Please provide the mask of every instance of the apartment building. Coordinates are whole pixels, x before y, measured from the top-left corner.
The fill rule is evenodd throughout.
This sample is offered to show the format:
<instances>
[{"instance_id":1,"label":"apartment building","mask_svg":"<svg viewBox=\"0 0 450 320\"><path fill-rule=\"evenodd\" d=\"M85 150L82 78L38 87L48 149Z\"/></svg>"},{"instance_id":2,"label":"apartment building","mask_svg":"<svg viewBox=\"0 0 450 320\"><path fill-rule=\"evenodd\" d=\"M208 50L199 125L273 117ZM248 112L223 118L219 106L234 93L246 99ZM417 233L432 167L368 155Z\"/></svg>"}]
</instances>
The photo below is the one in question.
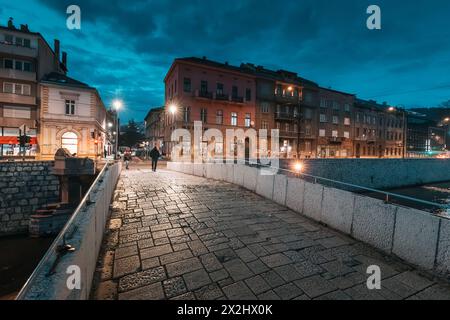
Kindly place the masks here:
<instances>
[{"instance_id":1,"label":"apartment building","mask_svg":"<svg viewBox=\"0 0 450 320\"><path fill-rule=\"evenodd\" d=\"M41 80L40 84L41 95L42 99L39 117L40 119L40 132L39 136L40 151L39 158L44 160L53 159L56 151L59 147L66 148L70 153L80 157L88 157L94 159L103 157L105 150L109 144L107 132L107 111L103 103L97 90L84 83L80 82L65 75L55 72L47 75Z\"/></svg>"},{"instance_id":2,"label":"apartment building","mask_svg":"<svg viewBox=\"0 0 450 320\"><path fill-rule=\"evenodd\" d=\"M353 108L355 99L354 95L330 89L319 88L319 109L318 128L317 157L322 158L345 158L354 156L353 149Z\"/></svg>"},{"instance_id":3,"label":"apartment building","mask_svg":"<svg viewBox=\"0 0 450 320\"><path fill-rule=\"evenodd\" d=\"M226 135L226 129L247 129L255 127L255 98L256 84L254 76L244 72L238 67L231 66L227 63L219 63L208 60L204 58L183 58L175 60L169 70L164 80L165 86L165 105L164 114L165 120L164 143L163 152L170 154L175 142L170 140L173 130L181 128L189 130L193 134L194 121L202 121L204 130L215 128L221 131L224 139ZM223 140L217 139L214 143L214 154L224 155L227 150ZM234 151L240 145L242 146L248 142L235 140L229 147ZM203 150L206 150L206 140L201 143Z\"/></svg>"},{"instance_id":4,"label":"apartment building","mask_svg":"<svg viewBox=\"0 0 450 320\"><path fill-rule=\"evenodd\" d=\"M0 158L11 158L21 156L33 158L39 153L38 142L39 126L38 128L40 98L39 81L44 75L53 72L66 73L65 63L56 58L59 53L54 51L40 34L29 30L27 25L14 26L11 18L6 27L0 25ZM31 137L30 145L25 150L21 150L19 146L19 134L26 134ZM55 50L59 51L59 42L55 40Z\"/></svg>"},{"instance_id":5,"label":"apartment building","mask_svg":"<svg viewBox=\"0 0 450 320\"><path fill-rule=\"evenodd\" d=\"M164 119L165 121L164 112L164 107L159 107L157 108L152 108L148 113L145 118L145 137L149 143L149 147L152 148L155 146L158 146L158 148L162 149L164 142Z\"/></svg>"},{"instance_id":6,"label":"apartment building","mask_svg":"<svg viewBox=\"0 0 450 320\"><path fill-rule=\"evenodd\" d=\"M279 129L279 137L277 155L282 158L345 158L349 157L378 158L382 157L397 158L403 157L405 153L405 110L359 99L353 94L322 87L316 83L301 77L297 73L284 70L272 70L249 63L242 63L239 67L198 58L175 59L165 79L166 100L164 122L164 144L169 147L165 150L169 153L174 142L170 141L170 135L175 128L185 128L192 130L195 119L204 123L203 129L218 128L223 131L228 127L264 129L268 130L268 148L271 149L271 129Z\"/></svg>"}]
</instances>

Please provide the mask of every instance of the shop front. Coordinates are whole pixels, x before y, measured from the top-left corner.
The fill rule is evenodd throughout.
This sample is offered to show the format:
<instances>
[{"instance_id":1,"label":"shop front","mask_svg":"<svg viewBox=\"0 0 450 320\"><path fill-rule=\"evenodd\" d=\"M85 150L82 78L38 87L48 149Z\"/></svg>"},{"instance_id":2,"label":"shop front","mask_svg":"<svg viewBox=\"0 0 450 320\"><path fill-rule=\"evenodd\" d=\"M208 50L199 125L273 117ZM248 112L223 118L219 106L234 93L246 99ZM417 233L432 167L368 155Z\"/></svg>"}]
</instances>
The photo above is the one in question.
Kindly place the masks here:
<instances>
[{"instance_id":1,"label":"shop front","mask_svg":"<svg viewBox=\"0 0 450 320\"><path fill-rule=\"evenodd\" d=\"M16 128L0 127L0 158L3 159L18 157L34 158L36 156L38 147L36 133L36 129L32 129L28 130L27 134L30 138L30 143L23 148L20 147L19 137L20 133L20 129Z\"/></svg>"}]
</instances>

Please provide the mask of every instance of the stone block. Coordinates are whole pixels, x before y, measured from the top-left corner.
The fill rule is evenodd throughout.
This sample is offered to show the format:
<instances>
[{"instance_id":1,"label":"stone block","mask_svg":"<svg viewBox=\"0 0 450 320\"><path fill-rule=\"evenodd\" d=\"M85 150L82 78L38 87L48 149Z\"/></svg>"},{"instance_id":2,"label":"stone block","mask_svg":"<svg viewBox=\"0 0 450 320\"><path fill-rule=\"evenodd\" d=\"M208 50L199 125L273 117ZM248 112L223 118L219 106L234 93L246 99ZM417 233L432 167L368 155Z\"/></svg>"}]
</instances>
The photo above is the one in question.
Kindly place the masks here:
<instances>
[{"instance_id":1,"label":"stone block","mask_svg":"<svg viewBox=\"0 0 450 320\"><path fill-rule=\"evenodd\" d=\"M396 215L396 219L394 235L393 253L403 259L416 265L429 270L433 269L436 256L439 228L439 218L428 213L410 208L399 207Z\"/></svg>"},{"instance_id":2,"label":"stone block","mask_svg":"<svg viewBox=\"0 0 450 320\"><path fill-rule=\"evenodd\" d=\"M233 179L233 183L237 185L242 186L244 185L244 173L245 167L244 165L236 164L234 166Z\"/></svg>"},{"instance_id":3,"label":"stone block","mask_svg":"<svg viewBox=\"0 0 450 320\"><path fill-rule=\"evenodd\" d=\"M303 205L303 214L311 218L316 221L321 221L321 213L322 207L323 193L324 187L320 184L316 184L305 182L305 187Z\"/></svg>"},{"instance_id":4,"label":"stone block","mask_svg":"<svg viewBox=\"0 0 450 320\"><path fill-rule=\"evenodd\" d=\"M255 191L256 189L257 180L258 176L259 173L257 168L245 166L244 173L244 182L243 186L247 189L251 191Z\"/></svg>"},{"instance_id":5,"label":"stone block","mask_svg":"<svg viewBox=\"0 0 450 320\"><path fill-rule=\"evenodd\" d=\"M270 200L272 200L273 196L274 182L274 175L268 175L264 174L264 171L258 171L256 187L256 193Z\"/></svg>"},{"instance_id":6,"label":"stone block","mask_svg":"<svg viewBox=\"0 0 450 320\"><path fill-rule=\"evenodd\" d=\"M324 191L322 205L321 221L333 228L347 234L351 234L351 228L353 217L355 194L347 191L332 188L324 187Z\"/></svg>"},{"instance_id":7,"label":"stone block","mask_svg":"<svg viewBox=\"0 0 450 320\"><path fill-rule=\"evenodd\" d=\"M273 197L272 198L275 202L281 205L286 205L286 198L287 180L287 176L283 175L277 174L274 177Z\"/></svg>"},{"instance_id":8,"label":"stone block","mask_svg":"<svg viewBox=\"0 0 450 320\"><path fill-rule=\"evenodd\" d=\"M286 197L286 206L290 209L298 213L302 214L303 212L304 201L305 181L301 179L297 178L293 178L287 178Z\"/></svg>"},{"instance_id":9,"label":"stone block","mask_svg":"<svg viewBox=\"0 0 450 320\"><path fill-rule=\"evenodd\" d=\"M450 220L446 219L441 219L441 223L438 242L438 249L436 263L436 272L446 275L450 275Z\"/></svg>"},{"instance_id":10,"label":"stone block","mask_svg":"<svg viewBox=\"0 0 450 320\"><path fill-rule=\"evenodd\" d=\"M355 201L352 228L352 236L357 239L367 243L385 252L390 254L393 242L393 236L397 207L385 203L381 200L363 196L355 195Z\"/></svg>"}]
</instances>

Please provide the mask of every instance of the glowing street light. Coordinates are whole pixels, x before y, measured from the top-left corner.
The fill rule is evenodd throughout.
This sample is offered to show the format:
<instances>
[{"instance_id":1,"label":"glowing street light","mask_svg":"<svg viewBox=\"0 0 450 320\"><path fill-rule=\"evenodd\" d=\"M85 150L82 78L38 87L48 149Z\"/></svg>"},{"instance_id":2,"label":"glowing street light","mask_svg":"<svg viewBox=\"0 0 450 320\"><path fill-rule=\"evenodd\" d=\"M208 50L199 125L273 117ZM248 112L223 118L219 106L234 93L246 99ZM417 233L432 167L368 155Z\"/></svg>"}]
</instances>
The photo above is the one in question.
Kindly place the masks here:
<instances>
[{"instance_id":1,"label":"glowing street light","mask_svg":"<svg viewBox=\"0 0 450 320\"><path fill-rule=\"evenodd\" d=\"M175 114L177 110L177 106L175 104L171 104L169 107L169 112L173 114L173 115Z\"/></svg>"},{"instance_id":2,"label":"glowing street light","mask_svg":"<svg viewBox=\"0 0 450 320\"><path fill-rule=\"evenodd\" d=\"M117 99L116 98L113 102L113 104L112 104L114 109L118 110L122 108L123 106L123 102L121 100Z\"/></svg>"},{"instance_id":3,"label":"glowing street light","mask_svg":"<svg viewBox=\"0 0 450 320\"><path fill-rule=\"evenodd\" d=\"M113 127L113 123L111 122L109 122L108 125L109 128Z\"/></svg>"},{"instance_id":4,"label":"glowing street light","mask_svg":"<svg viewBox=\"0 0 450 320\"><path fill-rule=\"evenodd\" d=\"M396 110L394 107L390 107L389 106L388 111L392 112Z\"/></svg>"},{"instance_id":5,"label":"glowing street light","mask_svg":"<svg viewBox=\"0 0 450 320\"><path fill-rule=\"evenodd\" d=\"M299 162L296 162L294 165L294 169L297 175L301 173L303 171L304 167L303 163Z\"/></svg>"}]
</instances>

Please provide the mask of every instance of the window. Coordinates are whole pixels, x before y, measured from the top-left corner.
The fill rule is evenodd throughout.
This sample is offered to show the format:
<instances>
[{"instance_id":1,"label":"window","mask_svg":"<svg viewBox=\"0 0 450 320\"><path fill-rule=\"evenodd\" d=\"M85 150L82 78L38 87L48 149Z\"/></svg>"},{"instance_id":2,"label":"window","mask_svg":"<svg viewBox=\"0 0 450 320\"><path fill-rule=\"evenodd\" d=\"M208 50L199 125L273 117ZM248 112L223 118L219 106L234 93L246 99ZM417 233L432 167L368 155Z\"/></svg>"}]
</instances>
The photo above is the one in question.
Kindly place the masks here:
<instances>
[{"instance_id":1,"label":"window","mask_svg":"<svg viewBox=\"0 0 450 320\"><path fill-rule=\"evenodd\" d=\"M23 68L23 62L18 60L15 60L15 69L18 70L22 70Z\"/></svg>"},{"instance_id":2,"label":"window","mask_svg":"<svg viewBox=\"0 0 450 320\"><path fill-rule=\"evenodd\" d=\"M280 85L277 85L276 90L276 95L282 95L282 85L278 84Z\"/></svg>"},{"instance_id":3,"label":"window","mask_svg":"<svg viewBox=\"0 0 450 320\"><path fill-rule=\"evenodd\" d=\"M344 132L344 137L348 139L350 138L350 133L347 131Z\"/></svg>"},{"instance_id":4,"label":"window","mask_svg":"<svg viewBox=\"0 0 450 320\"><path fill-rule=\"evenodd\" d=\"M183 83L183 88L184 92L191 92L191 79L189 78L184 78Z\"/></svg>"},{"instance_id":5,"label":"window","mask_svg":"<svg viewBox=\"0 0 450 320\"><path fill-rule=\"evenodd\" d=\"M351 123L351 119L347 117L345 118L344 119L344 125L345 125L349 126Z\"/></svg>"},{"instance_id":6,"label":"window","mask_svg":"<svg viewBox=\"0 0 450 320\"><path fill-rule=\"evenodd\" d=\"M30 48L31 46L31 44L30 39L24 39L23 44L24 47Z\"/></svg>"},{"instance_id":7,"label":"window","mask_svg":"<svg viewBox=\"0 0 450 320\"><path fill-rule=\"evenodd\" d=\"M339 124L339 117L337 116L333 116L333 120L332 118L333 124Z\"/></svg>"},{"instance_id":8,"label":"window","mask_svg":"<svg viewBox=\"0 0 450 320\"><path fill-rule=\"evenodd\" d=\"M306 103L311 103L312 101L312 94L310 93L305 93L305 95L304 99Z\"/></svg>"},{"instance_id":9,"label":"window","mask_svg":"<svg viewBox=\"0 0 450 320\"><path fill-rule=\"evenodd\" d=\"M337 130L333 130L332 133L332 137L338 137L338 131Z\"/></svg>"},{"instance_id":10,"label":"window","mask_svg":"<svg viewBox=\"0 0 450 320\"><path fill-rule=\"evenodd\" d=\"M360 137L360 128L357 128L356 131L356 137Z\"/></svg>"},{"instance_id":11,"label":"window","mask_svg":"<svg viewBox=\"0 0 450 320\"><path fill-rule=\"evenodd\" d=\"M183 121L186 123L190 121L190 107L183 107Z\"/></svg>"},{"instance_id":12,"label":"window","mask_svg":"<svg viewBox=\"0 0 450 320\"><path fill-rule=\"evenodd\" d=\"M207 93L208 91L208 82L203 80L201 82L201 93Z\"/></svg>"},{"instance_id":13,"label":"window","mask_svg":"<svg viewBox=\"0 0 450 320\"><path fill-rule=\"evenodd\" d=\"M247 113L246 112L245 119L245 127L250 127L251 125L251 114Z\"/></svg>"},{"instance_id":14,"label":"window","mask_svg":"<svg viewBox=\"0 0 450 320\"><path fill-rule=\"evenodd\" d=\"M269 103L267 102L261 102L260 106L261 108L261 112L264 113L268 113L269 111Z\"/></svg>"},{"instance_id":15,"label":"window","mask_svg":"<svg viewBox=\"0 0 450 320\"><path fill-rule=\"evenodd\" d=\"M76 154L77 152L78 143L78 139L77 135L73 132L68 132L64 133L61 139L61 146L66 149L72 154Z\"/></svg>"},{"instance_id":16,"label":"window","mask_svg":"<svg viewBox=\"0 0 450 320\"><path fill-rule=\"evenodd\" d=\"M311 126L306 126L305 129L305 135L307 136L311 136Z\"/></svg>"},{"instance_id":17,"label":"window","mask_svg":"<svg viewBox=\"0 0 450 320\"><path fill-rule=\"evenodd\" d=\"M233 98L237 98L238 96L238 87L236 86L232 86L232 96Z\"/></svg>"},{"instance_id":18,"label":"window","mask_svg":"<svg viewBox=\"0 0 450 320\"><path fill-rule=\"evenodd\" d=\"M15 44L19 46L23 46L23 38L17 37L16 38Z\"/></svg>"},{"instance_id":19,"label":"window","mask_svg":"<svg viewBox=\"0 0 450 320\"><path fill-rule=\"evenodd\" d=\"M65 114L68 115L75 115L75 101L73 100L65 100Z\"/></svg>"},{"instance_id":20,"label":"window","mask_svg":"<svg viewBox=\"0 0 450 320\"><path fill-rule=\"evenodd\" d=\"M207 123L207 109L203 108L202 107L200 114L200 118L202 119L200 119L203 123Z\"/></svg>"},{"instance_id":21,"label":"window","mask_svg":"<svg viewBox=\"0 0 450 320\"><path fill-rule=\"evenodd\" d=\"M23 71L30 72L31 72L31 63L27 62L24 62L23 65Z\"/></svg>"},{"instance_id":22,"label":"window","mask_svg":"<svg viewBox=\"0 0 450 320\"><path fill-rule=\"evenodd\" d=\"M350 112L350 105L348 104L344 104L344 111L346 112Z\"/></svg>"},{"instance_id":23,"label":"window","mask_svg":"<svg viewBox=\"0 0 450 320\"><path fill-rule=\"evenodd\" d=\"M233 126L237 126L237 114L236 112L232 112L231 115L231 125Z\"/></svg>"},{"instance_id":24,"label":"window","mask_svg":"<svg viewBox=\"0 0 450 320\"><path fill-rule=\"evenodd\" d=\"M312 119L312 110L310 109L305 109L304 112L304 118L308 120Z\"/></svg>"},{"instance_id":25,"label":"window","mask_svg":"<svg viewBox=\"0 0 450 320\"><path fill-rule=\"evenodd\" d=\"M217 83L217 87L216 92L217 95L223 95L223 89L224 87L222 83Z\"/></svg>"},{"instance_id":26,"label":"window","mask_svg":"<svg viewBox=\"0 0 450 320\"><path fill-rule=\"evenodd\" d=\"M285 131L288 132L290 131L290 124L289 123L285 123Z\"/></svg>"},{"instance_id":27,"label":"window","mask_svg":"<svg viewBox=\"0 0 450 320\"><path fill-rule=\"evenodd\" d=\"M335 110L339 110L340 108L340 104L338 102L334 101L333 102L333 109Z\"/></svg>"},{"instance_id":28,"label":"window","mask_svg":"<svg viewBox=\"0 0 450 320\"><path fill-rule=\"evenodd\" d=\"M326 100L322 98L320 100L320 107L322 108L326 108Z\"/></svg>"},{"instance_id":29,"label":"window","mask_svg":"<svg viewBox=\"0 0 450 320\"><path fill-rule=\"evenodd\" d=\"M176 95L177 91L177 80L175 80L174 85L174 92Z\"/></svg>"},{"instance_id":30,"label":"window","mask_svg":"<svg viewBox=\"0 0 450 320\"><path fill-rule=\"evenodd\" d=\"M261 128L264 129L266 129L267 131L268 127L268 121L266 120L262 120L261 124Z\"/></svg>"},{"instance_id":31,"label":"window","mask_svg":"<svg viewBox=\"0 0 450 320\"><path fill-rule=\"evenodd\" d=\"M297 133L298 131L298 125L295 123L293 127L293 131Z\"/></svg>"},{"instance_id":32,"label":"window","mask_svg":"<svg viewBox=\"0 0 450 320\"><path fill-rule=\"evenodd\" d=\"M276 127L279 131L280 127L280 123L278 122L276 122Z\"/></svg>"},{"instance_id":33,"label":"window","mask_svg":"<svg viewBox=\"0 0 450 320\"><path fill-rule=\"evenodd\" d=\"M13 69L13 60L11 59L4 59L4 68L7 69Z\"/></svg>"},{"instance_id":34,"label":"window","mask_svg":"<svg viewBox=\"0 0 450 320\"><path fill-rule=\"evenodd\" d=\"M247 88L246 90L246 94L245 97L246 101L250 101L252 100L251 89Z\"/></svg>"},{"instance_id":35,"label":"window","mask_svg":"<svg viewBox=\"0 0 450 320\"><path fill-rule=\"evenodd\" d=\"M320 122L323 123L327 122L327 118L325 114L320 114Z\"/></svg>"},{"instance_id":36,"label":"window","mask_svg":"<svg viewBox=\"0 0 450 320\"><path fill-rule=\"evenodd\" d=\"M5 38L5 42L8 44L13 44L13 36L11 35L6 34L4 40Z\"/></svg>"},{"instance_id":37,"label":"window","mask_svg":"<svg viewBox=\"0 0 450 320\"><path fill-rule=\"evenodd\" d=\"M319 136L321 137L325 137L326 136L326 132L325 129L320 129L319 132Z\"/></svg>"},{"instance_id":38,"label":"window","mask_svg":"<svg viewBox=\"0 0 450 320\"><path fill-rule=\"evenodd\" d=\"M31 95L31 86L29 85L13 83L9 83L5 82L3 85L3 92L8 93L12 93L20 95Z\"/></svg>"},{"instance_id":39,"label":"window","mask_svg":"<svg viewBox=\"0 0 450 320\"><path fill-rule=\"evenodd\" d=\"M13 83L6 83L6 81L3 85L3 92L6 93L14 93L14 87Z\"/></svg>"},{"instance_id":40,"label":"window","mask_svg":"<svg viewBox=\"0 0 450 320\"><path fill-rule=\"evenodd\" d=\"M3 109L3 116L5 117L14 118L27 119L31 119L31 111L30 107L9 106L4 106Z\"/></svg>"},{"instance_id":41,"label":"window","mask_svg":"<svg viewBox=\"0 0 450 320\"><path fill-rule=\"evenodd\" d=\"M218 110L216 113L216 124L221 124L219 125L223 124L223 110Z\"/></svg>"}]
</instances>

